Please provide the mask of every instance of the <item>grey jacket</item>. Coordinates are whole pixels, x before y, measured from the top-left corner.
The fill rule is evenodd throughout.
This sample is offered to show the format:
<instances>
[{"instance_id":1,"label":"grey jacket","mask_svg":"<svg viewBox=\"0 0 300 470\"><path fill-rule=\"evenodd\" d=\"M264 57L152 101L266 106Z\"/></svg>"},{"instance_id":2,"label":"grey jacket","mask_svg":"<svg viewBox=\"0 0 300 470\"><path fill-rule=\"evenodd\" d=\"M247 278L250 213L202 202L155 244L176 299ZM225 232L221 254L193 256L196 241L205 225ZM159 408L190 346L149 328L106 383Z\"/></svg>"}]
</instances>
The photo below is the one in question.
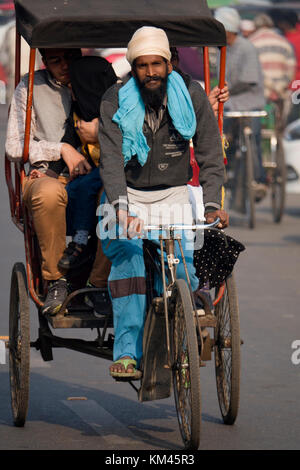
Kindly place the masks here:
<instances>
[{"instance_id":1,"label":"grey jacket","mask_svg":"<svg viewBox=\"0 0 300 470\"><path fill-rule=\"evenodd\" d=\"M119 200L127 201L127 186L142 190L180 186L188 183L192 175L190 160L189 142L184 140L174 128L167 109L158 130L155 135L145 121L143 131L150 149L146 163L142 168L134 156L124 169L122 153L122 134L117 124L111 121L118 108L118 92L121 86L117 84L110 88L105 94L101 103L99 133L99 138L101 155L100 162L100 173L106 194L110 203L117 204ZM197 120L197 128L193 140L196 159L200 168L199 181L203 189L205 207L220 208L224 171L223 155L220 135L215 116L205 92L197 82L191 82L189 89Z\"/></svg>"}]
</instances>

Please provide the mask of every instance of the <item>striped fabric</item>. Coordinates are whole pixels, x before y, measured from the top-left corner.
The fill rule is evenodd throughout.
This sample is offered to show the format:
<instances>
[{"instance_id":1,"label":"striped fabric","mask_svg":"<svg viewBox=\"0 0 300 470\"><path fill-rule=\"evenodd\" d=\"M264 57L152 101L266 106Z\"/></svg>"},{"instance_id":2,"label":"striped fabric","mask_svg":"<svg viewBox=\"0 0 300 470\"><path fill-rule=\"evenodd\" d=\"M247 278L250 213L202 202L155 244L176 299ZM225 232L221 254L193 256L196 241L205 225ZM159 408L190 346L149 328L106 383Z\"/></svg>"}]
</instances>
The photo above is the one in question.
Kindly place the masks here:
<instances>
[{"instance_id":1,"label":"striped fabric","mask_svg":"<svg viewBox=\"0 0 300 470\"><path fill-rule=\"evenodd\" d=\"M271 28L262 27L249 37L249 39L257 49L262 67L264 78L265 97L266 99L270 98L271 92L275 92L279 97L284 98L286 97L288 88L295 75L296 65L296 61L293 48L287 40Z\"/></svg>"}]
</instances>

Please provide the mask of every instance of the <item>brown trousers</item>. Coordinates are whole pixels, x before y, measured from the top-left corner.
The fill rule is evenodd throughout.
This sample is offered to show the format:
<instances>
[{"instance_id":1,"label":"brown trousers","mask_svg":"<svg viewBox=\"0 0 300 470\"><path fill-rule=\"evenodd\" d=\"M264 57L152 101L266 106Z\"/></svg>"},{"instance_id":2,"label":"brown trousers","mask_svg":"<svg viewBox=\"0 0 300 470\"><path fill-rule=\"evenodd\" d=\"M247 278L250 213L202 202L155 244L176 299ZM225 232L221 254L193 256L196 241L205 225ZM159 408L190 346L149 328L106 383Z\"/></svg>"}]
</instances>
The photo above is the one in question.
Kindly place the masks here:
<instances>
[{"instance_id":1,"label":"brown trousers","mask_svg":"<svg viewBox=\"0 0 300 470\"><path fill-rule=\"evenodd\" d=\"M33 219L34 228L38 239L41 252L41 263L42 275L45 280L56 280L65 274L57 265L59 260L62 256L66 245L66 217L65 213L68 199L65 187L68 181L65 177L53 178L45 175L44 177L33 179L26 178L23 185L23 200ZM97 287L106 287L111 264L104 254L102 250L101 242L98 240L96 256L90 276L90 282Z\"/></svg>"},{"instance_id":2,"label":"brown trousers","mask_svg":"<svg viewBox=\"0 0 300 470\"><path fill-rule=\"evenodd\" d=\"M23 185L23 200L32 217L35 231L38 239L41 252L41 263L42 275L45 280L58 280L64 273L57 266L59 260L62 256L66 245L66 219L65 212L68 199L65 187L67 180L63 178L58 179L47 176L34 179L26 178Z\"/></svg>"}]
</instances>

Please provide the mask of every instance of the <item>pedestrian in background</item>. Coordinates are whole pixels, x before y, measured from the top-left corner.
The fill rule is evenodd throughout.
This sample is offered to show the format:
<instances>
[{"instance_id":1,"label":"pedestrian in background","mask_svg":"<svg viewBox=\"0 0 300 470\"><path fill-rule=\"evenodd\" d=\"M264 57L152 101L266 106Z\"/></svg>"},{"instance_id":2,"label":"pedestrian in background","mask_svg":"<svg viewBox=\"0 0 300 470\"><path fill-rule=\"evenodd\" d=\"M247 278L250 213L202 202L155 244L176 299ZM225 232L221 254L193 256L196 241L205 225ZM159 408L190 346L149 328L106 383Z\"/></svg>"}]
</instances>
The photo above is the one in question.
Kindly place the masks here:
<instances>
[{"instance_id":1,"label":"pedestrian in background","mask_svg":"<svg viewBox=\"0 0 300 470\"><path fill-rule=\"evenodd\" d=\"M243 37L247 38L252 34L254 33L256 28L255 27L254 21L246 19L242 20L241 21L240 29Z\"/></svg>"},{"instance_id":2,"label":"pedestrian in background","mask_svg":"<svg viewBox=\"0 0 300 470\"><path fill-rule=\"evenodd\" d=\"M253 34L249 36L249 39L256 48L258 52L259 58L262 68L264 79L264 94L267 102L275 102L279 109L279 115L281 118L281 129L283 130L290 107L291 103L291 94L290 87L291 83L295 77L296 65L296 59L292 45L281 35L276 32L274 28L274 23L271 17L266 14L260 14L253 20L257 30Z\"/></svg>"},{"instance_id":3,"label":"pedestrian in background","mask_svg":"<svg viewBox=\"0 0 300 470\"><path fill-rule=\"evenodd\" d=\"M256 49L251 42L240 34L241 19L239 13L234 8L228 7L221 7L215 11L215 18L223 24L225 28L227 41L226 68L226 80L228 84L230 98L225 106L225 110L230 111L259 111L264 109L265 103L263 74ZM257 149L257 155L255 169L255 183L254 183L257 200L262 198L266 195L267 189L265 172L262 163L261 138L261 123L260 118L252 118L251 123ZM239 132L236 128L238 123L232 119L226 119L224 123L224 130L226 134L230 130L232 133L232 143L229 155L234 155Z\"/></svg>"},{"instance_id":4,"label":"pedestrian in background","mask_svg":"<svg viewBox=\"0 0 300 470\"><path fill-rule=\"evenodd\" d=\"M272 16L276 25L283 33L285 37L293 46L296 58L296 71L294 80L294 84L290 85L293 92L300 89L300 25L297 13L291 10L283 11L279 11L275 11ZM292 102L291 109L290 113L288 117L288 123L300 118L300 105Z\"/></svg>"},{"instance_id":5,"label":"pedestrian in background","mask_svg":"<svg viewBox=\"0 0 300 470\"><path fill-rule=\"evenodd\" d=\"M256 30L249 38L253 45L257 48L260 62L262 67L264 78L264 91L266 100L277 100L279 97L285 99L289 91L289 87L292 81L295 77L296 65L296 59L293 48L289 42L282 36L275 31L274 27L274 23L270 16L266 14L260 14L255 18L254 22Z\"/></svg>"}]
</instances>

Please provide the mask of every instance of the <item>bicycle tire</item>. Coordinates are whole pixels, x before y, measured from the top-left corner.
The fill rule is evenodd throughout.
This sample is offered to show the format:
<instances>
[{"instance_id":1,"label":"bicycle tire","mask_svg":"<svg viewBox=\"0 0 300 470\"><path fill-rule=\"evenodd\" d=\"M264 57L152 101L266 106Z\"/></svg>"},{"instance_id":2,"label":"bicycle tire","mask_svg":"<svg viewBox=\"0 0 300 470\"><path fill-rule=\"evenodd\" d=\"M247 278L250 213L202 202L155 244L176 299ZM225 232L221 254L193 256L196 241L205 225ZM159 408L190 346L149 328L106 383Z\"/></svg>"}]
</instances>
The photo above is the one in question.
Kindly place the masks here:
<instances>
[{"instance_id":1,"label":"bicycle tire","mask_svg":"<svg viewBox=\"0 0 300 470\"><path fill-rule=\"evenodd\" d=\"M286 195L286 170L285 159L282 141L281 137L277 135L276 152L276 167L272 173L271 184L271 197L272 209L273 221L276 223L280 223L284 212Z\"/></svg>"},{"instance_id":2,"label":"bicycle tire","mask_svg":"<svg viewBox=\"0 0 300 470\"><path fill-rule=\"evenodd\" d=\"M254 176L254 169L253 164L254 161L252 151L253 153L253 140L249 137L252 136L253 138L252 131L249 134L247 131L247 126L244 130L244 136L246 147L246 151L245 158L246 162L245 169L245 200L246 214L249 228L254 229L256 224L255 209L255 194L253 186Z\"/></svg>"},{"instance_id":3,"label":"bicycle tire","mask_svg":"<svg viewBox=\"0 0 300 470\"><path fill-rule=\"evenodd\" d=\"M225 280L225 289L224 294L220 302L215 306L215 315L217 319L217 325L214 329L214 345L215 365L217 392L220 409L224 424L233 425L238 415L240 392L240 347L241 343L240 338L240 333L239 310L237 292L233 273Z\"/></svg>"},{"instance_id":4,"label":"bicycle tire","mask_svg":"<svg viewBox=\"0 0 300 470\"><path fill-rule=\"evenodd\" d=\"M198 346L192 303L189 288L184 280L176 280L172 290L171 300L173 314L170 339L172 355L172 369L174 394L179 426L185 449L190 450L197 450L200 443L201 415L200 374L200 368Z\"/></svg>"},{"instance_id":5,"label":"bicycle tire","mask_svg":"<svg viewBox=\"0 0 300 470\"><path fill-rule=\"evenodd\" d=\"M10 380L11 402L14 425L18 427L23 427L27 416L29 397L30 350L30 313L25 266L21 263L16 263L13 267L11 279L9 320L9 370Z\"/></svg>"}]
</instances>

